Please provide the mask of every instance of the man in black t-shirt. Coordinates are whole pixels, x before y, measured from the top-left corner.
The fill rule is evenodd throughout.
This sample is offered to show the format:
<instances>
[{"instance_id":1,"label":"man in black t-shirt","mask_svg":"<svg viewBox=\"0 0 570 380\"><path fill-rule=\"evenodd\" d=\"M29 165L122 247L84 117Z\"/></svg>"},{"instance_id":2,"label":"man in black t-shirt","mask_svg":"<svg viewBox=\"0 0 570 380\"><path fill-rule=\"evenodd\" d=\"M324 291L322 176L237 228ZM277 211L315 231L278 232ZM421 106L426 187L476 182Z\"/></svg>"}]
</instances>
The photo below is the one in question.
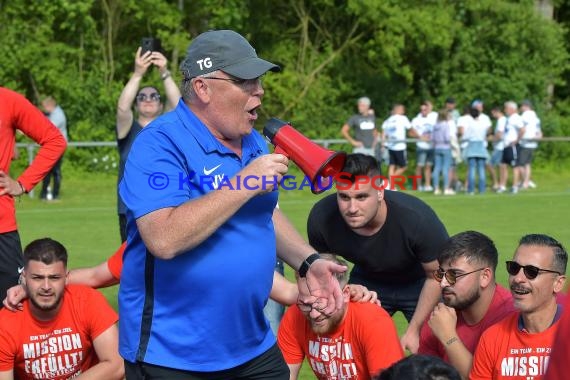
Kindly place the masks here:
<instances>
[{"instance_id":1,"label":"man in black t-shirt","mask_svg":"<svg viewBox=\"0 0 570 380\"><path fill-rule=\"evenodd\" d=\"M403 348L415 353L418 348L421 325L437 303L440 296L440 286L430 275L439 267L437 259L441 248L448 238L447 230L432 209L420 199L404 193L384 190L377 161L373 157L360 154L350 154L347 159L344 169L337 181L337 193L327 196L314 205L308 219L308 235L310 244L320 252L329 252L342 256L354 264L349 282L363 285L377 292L384 308L391 314L397 311L402 311L410 323L401 340Z\"/></svg>"}]
</instances>

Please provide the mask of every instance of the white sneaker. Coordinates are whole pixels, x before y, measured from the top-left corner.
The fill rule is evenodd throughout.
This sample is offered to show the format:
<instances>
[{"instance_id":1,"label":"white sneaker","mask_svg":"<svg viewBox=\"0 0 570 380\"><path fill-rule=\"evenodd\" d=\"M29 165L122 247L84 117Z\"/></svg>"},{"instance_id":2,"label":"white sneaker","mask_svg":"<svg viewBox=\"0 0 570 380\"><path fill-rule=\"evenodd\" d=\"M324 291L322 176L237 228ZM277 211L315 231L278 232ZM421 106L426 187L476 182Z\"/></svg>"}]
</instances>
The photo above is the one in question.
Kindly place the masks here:
<instances>
[{"instance_id":1,"label":"white sneaker","mask_svg":"<svg viewBox=\"0 0 570 380\"><path fill-rule=\"evenodd\" d=\"M513 186L511 190L512 195L513 194L517 194L519 190L520 189L516 186Z\"/></svg>"},{"instance_id":2,"label":"white sneaker","mask_svg":"<svg viewBox=\"0 0 570 380\"><path fill-rule=\"evenodd\" d=\"M533 189L537 187L537 186L533 181L529 181L528 186L529 188L533 188Z\"/></svg>"},{"instance_id":3,"label":"white sneaker","mask_svg":"<svg viewBox=\"0 0 570 380\"><path fill-rule=\"evenodd\" d=\"M504 193L506 190L506 188L502 186L500 186L496 192L499 193Z\"/></svg>"},{"instance_id":4,"label":"white sneaker","mask_svg":"<svg viewBox=\"0 0 570 380\"><path fill-rule=\"evenodd\" d=\"M441 195L441 190L438 188L437 187L434 191L434 195Z\"/></svg>"},{"instance_id":5,"label":"white sneaker","mask_svg":"<svg viewBox=\"0 0 570 380\"><path fill-rule=\"evenodd\" d=\"M452 189L447 189L444 191L444 195L454 195L457 193Z\"/></svg>"},{"instance_id":6,"label":"white sneaker","mask_svg":"<svg viewBox=\"0 0 570 380\"><path fill-rule=\"evenodd\" d=\"M424 191L429 192L430 192L434 191L433 187L429 186L425 186L427 187L424 187Z\"/></svg>"}]
</instances>

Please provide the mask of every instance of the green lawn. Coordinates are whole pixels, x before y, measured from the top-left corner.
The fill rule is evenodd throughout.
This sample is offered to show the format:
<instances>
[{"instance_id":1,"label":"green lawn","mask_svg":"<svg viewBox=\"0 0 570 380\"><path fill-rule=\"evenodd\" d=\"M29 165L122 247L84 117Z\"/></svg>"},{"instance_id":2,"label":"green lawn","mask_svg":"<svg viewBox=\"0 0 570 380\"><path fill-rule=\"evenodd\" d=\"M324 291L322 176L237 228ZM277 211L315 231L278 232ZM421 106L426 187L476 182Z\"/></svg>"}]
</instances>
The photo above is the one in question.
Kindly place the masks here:
<instances>
[{"instance_id":1,"label":"green lawn","mask_svg":"<svg viewBox=\"0 0 570 380\"><path fill-rule=\"evenodd\" d=\"M500 283L505 284L507 277L503 262L511 257L520 236L529 233L546 233L560 240L566 247L570 247L570 231L566 223L570 214L570 169L563 173L548 172L544 174L535 169L534 178L538 185L537 189L522 192L517 195L488 193L482 196L469 196L462 194L454 196L435 196L431 194L415 193L433 207L451 234L470 229L477 230L489 235L495 241L500 253L499 267L496 275ZM70 254L70 267L88 266L100 263L113 253L120 243L116 210L115 177L109 174L84 174L72 173L64 167L64 179L61 195L62 201L57 203L45 203L26 197L17 203L17 216L23 246L34 239L48 236L60 241L67 247ZM306 219L311 206L323 195L316 196L307 191L288 191L281 194L279 203L281 208L289 217L305 237ZM111 303L116 306L117 286L103 291ZM402 315L396 315L395 319L400 333L406 327ZM312 379L310 371L305 363L302 378ZM291 276L292 272L288 270L286 275Z\"/></svg>"}]
</instances>

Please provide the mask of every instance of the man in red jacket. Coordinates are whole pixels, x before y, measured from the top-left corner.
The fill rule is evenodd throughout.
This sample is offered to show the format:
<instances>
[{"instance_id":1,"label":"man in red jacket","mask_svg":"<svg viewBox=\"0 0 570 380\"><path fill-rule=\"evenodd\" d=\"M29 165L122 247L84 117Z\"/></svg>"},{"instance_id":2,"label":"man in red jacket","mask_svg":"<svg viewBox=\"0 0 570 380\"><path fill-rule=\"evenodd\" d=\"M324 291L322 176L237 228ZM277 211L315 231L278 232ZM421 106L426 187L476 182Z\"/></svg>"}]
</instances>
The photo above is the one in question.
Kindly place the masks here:
<instances>
[{"instance_id":1,"label":"man in red jacket","mask_svg":"<svg viewBox=\"0 0 570 380\"><path fill-rule=\"evenodd\" d=\"M66 147L66 141L59 131L43 114L23 96L11 90L0 87L0 294L5 294L6 290L18 282L19 275L23 268L23 261L22 250L15 217L14 198L30 191L52 168L64 152ZM16 179L11 178L8 173L14 153L16 130L19 130L39 144L40 148L31 165Z\"/></svg>"}]
</instances>

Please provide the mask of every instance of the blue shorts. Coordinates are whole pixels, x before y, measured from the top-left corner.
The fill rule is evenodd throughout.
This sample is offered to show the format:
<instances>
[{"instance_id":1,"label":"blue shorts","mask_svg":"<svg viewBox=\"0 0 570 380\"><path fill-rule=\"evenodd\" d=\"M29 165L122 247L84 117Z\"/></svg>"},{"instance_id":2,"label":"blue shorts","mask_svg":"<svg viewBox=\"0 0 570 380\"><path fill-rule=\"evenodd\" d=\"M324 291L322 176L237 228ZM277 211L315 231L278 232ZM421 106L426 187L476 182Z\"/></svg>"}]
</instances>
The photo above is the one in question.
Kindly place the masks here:
<instances>
[{"instance_id":1,"label":"blue shorts","mask_svg":"<svg viewBox=\"0 0 570 380\"><path fill-rule=\"evenodd\" d=\"M422 167L427 165L428 166L433 166L434 160L434 150L432 149L420 149L418 148L416 152L416 165Z\"/></svg>"},{"instance_id":2,"label":"blue shorts","mask_svg":"<svg viewBox=\"0 0 570 380\"><path fill-rule=\"evenodd\" d=\"M493 150L492 155L490 161L490 165L493 166L499 166L501 163L502 162L503 150Z\"/></svg>"}]
</instances>

